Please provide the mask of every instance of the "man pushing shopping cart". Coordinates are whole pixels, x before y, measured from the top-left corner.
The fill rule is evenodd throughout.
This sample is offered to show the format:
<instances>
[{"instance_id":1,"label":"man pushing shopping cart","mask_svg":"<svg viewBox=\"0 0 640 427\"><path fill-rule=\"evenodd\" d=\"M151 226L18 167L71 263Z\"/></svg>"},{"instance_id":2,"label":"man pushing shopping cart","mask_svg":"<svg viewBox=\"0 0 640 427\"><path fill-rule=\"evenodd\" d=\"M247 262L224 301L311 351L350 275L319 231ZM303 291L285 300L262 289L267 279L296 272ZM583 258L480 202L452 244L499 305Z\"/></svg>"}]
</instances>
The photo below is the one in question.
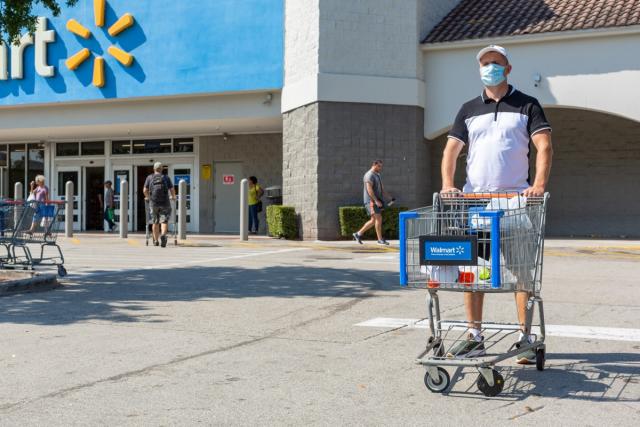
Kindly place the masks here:
<instances>
[{"instance_id":1,"label":"man pushing shopping cart","mask_svg":"<svg viewBox=\"0 0 640 427\"><path fill-rule=\"evenodd\" d=\"M542 301L539 296L541 282L544 221L548 196L545 192L552 160L551 128L538 101L508 84L507 77L512 69L507 52L503 47L492 45L481 50L477 55L481 80L485 88L481 94L463 105L449 134L442 161L442 191L434 196L433 206L411 212L403 216L404 238L401 243L403 252L401 272L406 283L428 281L430 289L429 310L435 309L437 315L430 317L432 335L427 351L418 358L428 369L425 381L432 391L442 392L449 384L448 374L439 366L472 366L479 369L478 387L488 396L501 392L503 380L496 371L488 369L505 357L485 358L490 349L505 338L505 329L483 324L483 305L485 292L515 292L518 322L510 331L518 333L518 337L503 355L515 356L518 364L537 363L540 370L544 361L544 344L531 332L531 318L534 305L538 303L543 318ZM464 291L466 322L443 325L440 320L436 289ZM455 187L454 180L457 159L464 147L468 149L466 167L466 182L462 192ZM530 141L537 149L535 179L530 184L529 165ZM462 333L455 339L452 334L461 329ZM434 355L425 358L431 350Z\"/></svg>"}]
</instances>

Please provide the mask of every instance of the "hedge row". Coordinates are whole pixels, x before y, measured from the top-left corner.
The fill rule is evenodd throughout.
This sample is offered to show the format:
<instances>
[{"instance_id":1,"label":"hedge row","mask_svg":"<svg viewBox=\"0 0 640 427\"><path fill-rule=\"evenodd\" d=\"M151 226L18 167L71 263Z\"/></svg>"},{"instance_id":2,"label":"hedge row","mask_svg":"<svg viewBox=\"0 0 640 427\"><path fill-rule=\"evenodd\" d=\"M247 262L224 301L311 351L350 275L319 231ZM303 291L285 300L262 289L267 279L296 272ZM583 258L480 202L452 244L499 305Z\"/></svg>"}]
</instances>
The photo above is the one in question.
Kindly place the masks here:
<instances>
[{"instance_id":1,"label":"hedge row","mask_svg":"<svg viewBox=\"0 0 640 427\"><path fill-rule=\"evenodd\" d=\"M340 235L344 238L352 238L352 234L359 230L366 221L370 218L367 214L364 206L347 206L339 208ZM388 207L383 210L383 236L387 239L397 239L398 235L399 213L408 209L405 207ZM364 239L376 239L375 229L373 228L364 234Z\"/></svg>"},{"instance_id":2,"label":"hedge row","mask_svg":"<svg viewBox=\"0 0 640 427\"><path fill-rule=\"evenodd\" d=\"M298 238L298 225L296 213L294 207L277 205L271 205L267 207L266 218L268 228L268 232L271 237L290 239L294 239Z\"/></svg>"}]
</instances>

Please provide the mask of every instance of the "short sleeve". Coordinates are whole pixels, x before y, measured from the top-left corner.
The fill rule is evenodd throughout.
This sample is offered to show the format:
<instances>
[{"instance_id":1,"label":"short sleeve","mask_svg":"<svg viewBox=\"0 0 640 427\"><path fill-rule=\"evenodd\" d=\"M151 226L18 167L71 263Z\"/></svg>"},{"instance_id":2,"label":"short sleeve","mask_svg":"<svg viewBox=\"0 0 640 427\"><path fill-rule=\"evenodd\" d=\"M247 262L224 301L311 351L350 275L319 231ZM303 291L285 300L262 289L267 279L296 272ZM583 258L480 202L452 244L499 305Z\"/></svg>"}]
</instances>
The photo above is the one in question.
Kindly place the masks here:
<instances>
[{"instance_id":1,"label":"short sleeve","mask_svg":"<svg viewBox=\"0 0 640 427\"><path fill-rule=\"evenodd\" d=\"M174 186L170 178L166 175L165 176L166 180L168 189L170 189L174 187Z\"/></svg>"},{"instance_id":2,"label":"short sleeve","mask_svg":"<svg viewBox=\"0 0 640 427\"><path fill-rule=\"evenodd\" d=\"M551 130L551 127L545 116L543 109L536 99L532 104L529 113L527 129L530 137L534 135L534 134L543 130Z\"/></svg>"},{"instance_id":3,"label":"short sleeve","mask_svg":"<svg viewBox=\"0 0 640 427\"><path fill-rule=\"evenodd\" d=\"M468 129L466 123L466 115L464 107L459 110L456 116L453 126L448 135L448 137L458 140L466 145L468 142Z\"/></svg>"},{"instance_id":4,"label":"short sleeve","mask_svg":"<svg viewBox=\"0 0 640 427\"><path fill-rule=\"evenodd\" d=\"M369 172L367 172L363 177L363 183L365 183L369 182L369 183L373 184L372 174Z\"/></svg>"},{"instance_id":5,"label":"short sleeve","mask_svg":"<svg viewBox=\"0 0 640 427\"><path fill-rule=\"evenodd\" d=\"M147 176L146 180L145 178L144 188L148 189L150 185L150 176Z\"/></svg>"}]
</instances>

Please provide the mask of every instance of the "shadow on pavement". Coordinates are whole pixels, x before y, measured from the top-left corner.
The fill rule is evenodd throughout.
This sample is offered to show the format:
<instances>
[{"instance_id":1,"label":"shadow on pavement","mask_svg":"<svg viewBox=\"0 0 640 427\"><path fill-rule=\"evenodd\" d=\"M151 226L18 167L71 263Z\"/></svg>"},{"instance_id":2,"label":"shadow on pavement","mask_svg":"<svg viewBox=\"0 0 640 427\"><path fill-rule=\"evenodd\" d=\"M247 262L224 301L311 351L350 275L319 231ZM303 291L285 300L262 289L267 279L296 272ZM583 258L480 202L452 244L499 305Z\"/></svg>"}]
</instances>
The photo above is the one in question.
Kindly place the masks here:
<instances>
[{"instance_id":1,"label":"shadow on pavement","mask_svg":"<svg viewBox=\"0 0 640 427\"><path fill-rule=\"evenodd\" d=\"M522 367L512 366L499 366L499 371L505 379L505 385L501 394L493 399L501 399L507 401L521 401L533 396L603 402L640 402L637 385L632 393L628 388L630 384L635 385L640 384L640 354L634 353L555 353L548 355L547 366L542 372L536 370L535 366ZM467 369L463 374L456 372L452 377L452 387L447 394L451 396L483 399L487 398L477 390L475 383L477 373Z\"/></svg>"},{"instance_id":2,"label":"shadow on pavement","mask_svg":"<svg viewBox=\"0 0 640 427\"><path fill-rule=\"evenodd\" d=\"M164 316L143 312L152 310L148 303L269 297L282 298L307 297L362 298L373 297L372 291L397 290L397 273L386 271L363 271L302 266L275 266L258 269L235 267L197 267L181 269L162 269L107 272L75 278L72 284L52 292L17 295L0 299L0 323L49 325L68 324L90 320L106 320L116 322L135 322L162 323L168 321Z\"/></svg>"}]
</instances>

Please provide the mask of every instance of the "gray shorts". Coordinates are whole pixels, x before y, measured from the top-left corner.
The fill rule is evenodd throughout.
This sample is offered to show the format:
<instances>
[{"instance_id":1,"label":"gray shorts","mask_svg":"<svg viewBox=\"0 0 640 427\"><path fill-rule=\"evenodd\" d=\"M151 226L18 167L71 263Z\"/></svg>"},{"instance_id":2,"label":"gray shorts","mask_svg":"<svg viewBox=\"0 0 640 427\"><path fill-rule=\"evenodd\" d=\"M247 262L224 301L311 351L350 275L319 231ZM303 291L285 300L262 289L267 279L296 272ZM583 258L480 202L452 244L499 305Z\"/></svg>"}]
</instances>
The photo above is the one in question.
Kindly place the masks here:
<instances>
[{"instance_id":1,"label":"gray shorts","mask_svg":"<svg viewBox=\"0 0 640 427\"><path fill-rule=\"evenodd\" d=\"M384 205L383 203L383 207L379 207L372 201L370 201L369 204L364 204L365 209L369 217L373 216L375 214L381 214L384 209Z\"/></svg>"},{"instance_id":2,"label":"gray shorts","mask_svg":"<svg viewBox=\"0 0 640 427\"><path fill-rule=\"evenodd\" d=\"M171 205L165 206L150 206L150 222L153 224L157 224L168 223L172 212Z\"/></svg>"}]
</instances>

